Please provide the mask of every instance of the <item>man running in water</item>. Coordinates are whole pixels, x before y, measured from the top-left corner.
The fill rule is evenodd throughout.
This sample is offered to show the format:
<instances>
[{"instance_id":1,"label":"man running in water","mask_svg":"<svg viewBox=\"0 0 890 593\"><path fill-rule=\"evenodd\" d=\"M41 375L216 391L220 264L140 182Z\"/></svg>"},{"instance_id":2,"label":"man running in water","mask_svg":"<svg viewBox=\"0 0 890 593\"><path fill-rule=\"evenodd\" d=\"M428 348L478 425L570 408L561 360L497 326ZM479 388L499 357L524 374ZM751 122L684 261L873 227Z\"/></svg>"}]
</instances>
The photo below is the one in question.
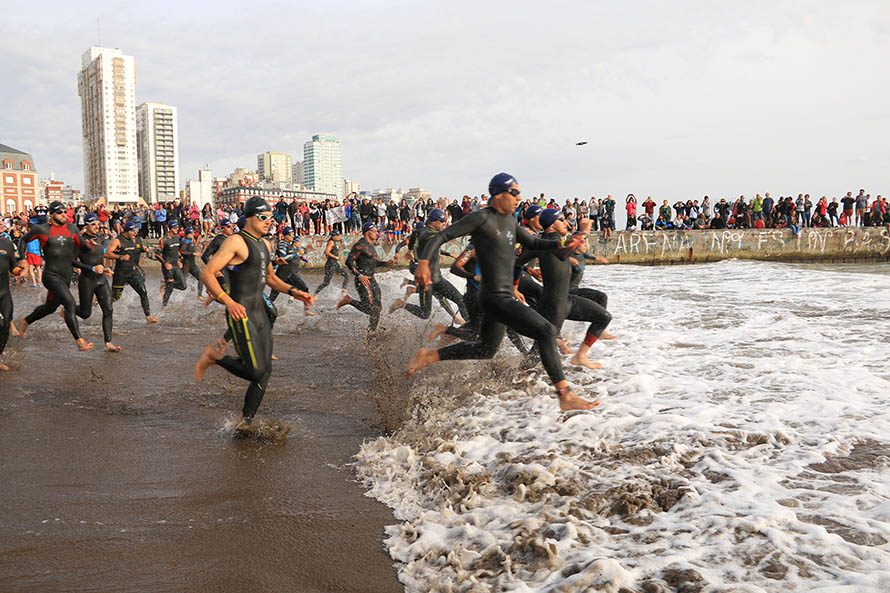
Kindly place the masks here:
<instances>
[{"instance_id":1,"label":"man running in water","mask_svg":"<svg viewBox=\"0 0 890 593\"><path fill-rule=\"evenodd\" d=\"M87 269L90 267L75 260L83 242L74 224L68 223L67 210L61 202L53 201L49 207L49 223L35 226L21 239L20 248L32 240L38 239L44 254L45 265L42 277L44 286L48 289L45 303L37 307L27 316L19 321L16 328L20 337L25 338L29 325L55 312L59 306L63 306L65 323L79 350L85 351L93 349L93 344L85 340L81 335L76 313L77 305L74 297L69 290L74 268Z\"/></svg>"},{"instance_id":2,"label":"man running in water","mask_svg":"<svg viewBox=\"0 0 890 593\"><path fill-rule=\"evenodd\" d=\"M166 307L174 289L182 291L187 288L180 261L180 251L181 239L179 235L179 223L174 219L169 222L167 233L160 238L158 245L159 254L158 256L161 263L164 279L162 307Z\"/></svg>"},{"instance_id":3,"label":"man running in water","mask_svg":"<svg viewBox=\"0 0 890 593\"><path fill-rule=\"evenodd\" d=\"M182 265L183 279L185 279L185 274L191 275L197 282L197 296L200 301L202 296L204 287L201 281L200 270L196 262L196 258L197 246L194 231L190 228L186 228L180 243L180 256Z\"/></svg>"},{"instance_id":4,"label":"man running in water","mask_svg":"<svg viewBox=\"0 0 890 593\"><path fill-rule=\"evenodd\" d=\"M308 262L299 246L295 241L294 231L290 226L284 226L281 231L282 238L277 245L275 261L277 265L276 274L281 280L303 292L310 292L299 272L299 266L301 262ZM274 303L280 293L273 289L269 296L269 300ZM309 306L304 303L304 315L314 315Z\"/></svg>"},{"instance_id":5,"label":"man running in water","mask_svg":"<svg viewBox=\"0 0 890 593\"><path fill-rule=\"evenodd\" d=\"M271 325L263 304L263 290L266 285L311 305L314 297L287 284L277 277L272 267L269 251L263 239L272 225L272 209L261 197L252 197L244 205L245 226L241 232L228 238L204 268L202 278L211 296L225 305L228 324L238 356L224 356L225 345L219 343L206 346L195 365L195 378L200 381L210 366L217 364L235 376L250 381L245 397L241 421L235 430L247 432L263 398L271 373L272 343ZM228 267L229 293L223 290L216 275Z\"/></svg>"},{"instance_id":6,"label":"man running in water","mask_svg":"<svg viewBox=\"0 0 890 593\"><path fill-rule=\"evenodd\" d=\"M350 305L369 316L369 330L373 332L377 328L382 307L380 288L375 278L375 273L378 266L392 265L392 261L380 261L375 248L380 233L373 222L366 222L362 228L363 237L353 244L346 261L346 266L355 275L354 283L361 300L357 301L347 294L343 295L336 305L337 310L346 305Z\"/></svg>"},{"instance_id":7,"label":"man running in water","mask_svg":"<svg viewBox=\"0 0 890 593\"><path fill-rule=\"evenodd\" d=\"M342 275L343 279L341 288L341 292L345 293L348 281L348 275L346 271L340 264L340 257L343 245L341 232L335 227L326 243L325 250L326 261L324 271L324 278L322 283L315 289L314 294L317 295L329 285L334 273Z\"/></svg>"},{"instance_id":8,"label":"man running in water","mask_svg":"<svg viewBox=\"0 0 890 593\"><path fill-rule=\"evenodd\" d=\"M480 299L483 314L479 341L459 343L436 350L420 348L410 362L407 373L409 377L423 368L440 360L489 359L496 354L508 326L536 341L546 370L557 391L561 410L586 410L597 406L600 402L584 400L575 394L564 377L556 344L556 328L539 314L516 299L516 287L514 283L515 249L517 241L524 247L541 251L562 249L559 241L536 239L518 226L515 214L521 190L514 177L506 173L498 173L489 184L489 207L468 214L455 224L434 236L427 245L418 263L415 280L420 288L430 285L430 259L438 256L441 245L460 236L471 235L480 269ZM574 250L582 239L576 238L563 249Z\"/></svg>"},{"instance_id":9,"label":"man running in water","mask_svg":"<svg viewBox=\"0 0 890 593\"><path fill-rule=\"evenodd\" d=\"M220 231L210 242L204 249L201 255L201 258L205 265L209 262L212 256L216 253L227 238L233 235L235 231L231 221L227 219L222 219L219 223Z\"/></svg>"},{"instance_id":10,"label":"man running in water","mask_svg":"<svg viewBox=\"0 0 890 593\"><path fill-rule=\"evenodd\" d=\"M569 294L572 268L569 258L573 252L562 252L527 250L519 258L520 264L538 258L543 284L543 292L537 307L539 313L560 331L566 319L590 322L585 339L571 360L573 364L595 369L601 366L589 360L587 353L611 321L611 315L601 306L589 299ZM568 235L568 226L560 210L554 209L546 209L538 216L543 233L542 238L565 242Z\"/></svg>"},{"instance_id":11,"label":"man running in water","mask_svg":"<svg viewBox=\"0 0 890 593\"><path fill-rule=\"evenodd\" d=\"M22 277L26 274L27 266L26 260L20 256L16 245L6 233L6 227L4 219L0 216L0 357L3 353L11 331L13 316L13 303L10 285L10 274L17 277ZM10 367L0 361L0 371L9 371Z\"/></svg>"},{"instance_id":12,"label":"man running in water","mask_svg":"<svg viewBox=\"0 0 890 593\"><path fill-rule=\"evenodd\" d=\"M420 300L420 306L405 303L405 299L397 299L390 308L390 314L402 306L410 313L422 319L429 319L432 313L432 296L441 301L448 300L456 304L462 319L468 319L469 315L462 296L456 287L443 277L440 270L440 258L437 254L430 262L431 286L427 289L422 289L417 293ZM446 228L446 213L440 209L432 209L416 242L416 253L422 253L427 243L439 232ZM453 317L453 312L448 313Z\"/></svg>"},{"instance_id":13,"label":"man running in water","mask_svg":"<svg viewBox=\"0 0 890 593\"><path fill-rule=\"evenodd\" d=\"M138 294L145 318L148 324L156 323L159 319L151 314L149 300L145 282L145 275L139 264L142 253L149 251L143 244L142 239L139 235L139 225L131 221L125 224L120 235L111 241L105 254L105 258L116 261L112 278L112 302L119 300L123 293L125 286L129 285Z\"/></svg>"},{"instance_id":14,"label":"man running in water","mask_svg":"<svg viewBox=\"0 0 890 593\"><path fill-rule=\"evenodd\" d=\"M102 328L106 352L118 352L122 349L112 343L113 315L112 296L105 269L103 265L105 250L102 244L102 239L99 235L100 225L97 214L89 213L84 218L85 225L81 234L82 241L79 256L80 262L88 267L81 270L78 282L79 304L77 311L77 316L85 320L91 316L93 299L95 295L102 312Z\"/></svg>"}]
</instances>

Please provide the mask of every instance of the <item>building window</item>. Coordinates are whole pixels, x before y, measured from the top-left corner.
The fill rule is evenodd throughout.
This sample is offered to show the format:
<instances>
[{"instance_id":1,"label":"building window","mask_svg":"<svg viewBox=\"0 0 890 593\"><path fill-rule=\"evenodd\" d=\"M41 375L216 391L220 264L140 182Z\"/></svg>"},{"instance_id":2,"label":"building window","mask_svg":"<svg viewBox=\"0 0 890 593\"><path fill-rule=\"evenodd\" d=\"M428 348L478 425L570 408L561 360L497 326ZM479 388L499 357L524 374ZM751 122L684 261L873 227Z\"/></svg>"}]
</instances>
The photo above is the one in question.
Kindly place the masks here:
<instances>
[{"instance_id":1,"label":"building window","mask_svg":"<svg viewBox=\"0 0 890 593\"><path fill-rule=\"evenodd\" d=\"M3 163L3 168L6 169L12 169L12 166L13 164L11 160L4 160Z\"/></svg>"},{"instance_id":2,"label":"building window","mask_svg":"<svg viewBox=\"0 0 890 593\"><path fill-rule=\"evenodd\" d=\"M22 161L22 164L23 170L28 171L32 170L31 169L31 163L28 161Z\"/></svg>"}]
</instances>

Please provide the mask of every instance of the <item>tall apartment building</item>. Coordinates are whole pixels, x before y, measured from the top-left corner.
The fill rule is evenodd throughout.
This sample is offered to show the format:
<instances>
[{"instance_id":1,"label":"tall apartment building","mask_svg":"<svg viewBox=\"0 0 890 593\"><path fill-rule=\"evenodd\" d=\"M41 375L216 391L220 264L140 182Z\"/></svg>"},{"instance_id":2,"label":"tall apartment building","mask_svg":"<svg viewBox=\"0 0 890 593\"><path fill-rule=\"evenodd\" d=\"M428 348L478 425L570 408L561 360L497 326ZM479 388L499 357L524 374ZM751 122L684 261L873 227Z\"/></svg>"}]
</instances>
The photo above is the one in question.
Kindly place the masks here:
<instances>
[{"instance_id":1,"label":"tall apartment building","mask_svg":"<svg viewBox=\"0 0 890 593\"><path fill-rule=\"evenodd\" d=\"M292 182L303 186L305 182L303 161L298 161L292 165Z\"/></svg>"},{"instance_id":2,"label":"tall apartment building","mask_svg":"<svg viewBox=\"0 0 890 593\"><path fill-rule=\"evenodd\" d=\"M2 194L0 202L0 213L10 216L15 215L37 205L38 191L38 175L31 155L14 148L0 144L0 171Z\"/></svg>"},{"instance_id":3,"label":"tall apartment building","mask_svg":"<svg viewBox=\"0 0 890 593\"><path fill-rule=\"evenodd\" d=\"M195 205L199 208L203 208L205 204L213 204L213 200L215 195L213 177L210 169L206 168L197 170L197 179L188 181L188 194L190 203Z\"/></svg>"},{"instance_id":4,"label":"tall apartment building","mask_svg":"<svg viewBox=\"0 0 890 593\"><path fill-rule=\"evenodd\" d=\"M267 152L257 155L257 172L261 180L266 180L280 182L290 182L292 178L292 170L291 157L288 153L267 151Z\"/></svg>"},{"instance_id":5,"label":"tall apartment building","mask_svg":"<svg viewBox=\"0 0 890 593\"><path fill-rule=\"evenodd\" d=\"M176 107L158 103L145 102L139 105L136 110L137 152L139 167L138 183L140 196L147 202L152 204L162 201L172 201L178 197L179 179L178 127Z\"/></svg>"},{"instance_id":6,"label":"tall apartment building","mask_svg":"<svg viewBox=\"0 0 890 593\"><path fill-rule=\"evenodd\" d=\"M108 203L131 203L136 201L139 194L135 105L135 66L133 57L124 55L120 50L97 47L92 47L82 55L82 69L78 75L78 93L81 99L85 194L88 199L105 198Z\"/></svg>"},{"instance_id":7,"label":"tall apartment building","mask_svg":"<svg viewBox=\"0 0 890 593\"><path fill-rule=\"evenodd\" d=\"M332 135L318 134L313 136L311 141L304 143L304 158L303 162L304 176L304 183L307 188L320 192L334 194L340 198L344 198L343 191L342 154L340 141Z\"/></svg>"}]
</instances>

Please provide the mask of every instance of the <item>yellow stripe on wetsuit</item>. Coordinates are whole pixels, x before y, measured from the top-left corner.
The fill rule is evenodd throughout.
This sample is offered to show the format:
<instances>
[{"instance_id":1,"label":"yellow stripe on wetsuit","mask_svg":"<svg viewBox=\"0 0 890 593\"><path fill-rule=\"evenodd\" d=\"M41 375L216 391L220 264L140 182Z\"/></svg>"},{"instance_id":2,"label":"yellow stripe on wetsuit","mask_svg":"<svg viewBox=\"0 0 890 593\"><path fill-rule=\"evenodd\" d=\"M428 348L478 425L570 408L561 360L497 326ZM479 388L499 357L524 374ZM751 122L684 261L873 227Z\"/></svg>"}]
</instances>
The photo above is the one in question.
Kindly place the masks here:
<instances>
[{"instance_id":1,"label":"yellow stripe on wetsuit","mask_svg":"<svg viewBox=\"0 0 890 593\"><path fill-rule=\"evenodd\" d=\"M247 340L247 344L253 368L258 368L257 361L249 332L248 325L248 321L246 317L242 321L244 329L245 336Z\"/></svg>"}]
</instances>

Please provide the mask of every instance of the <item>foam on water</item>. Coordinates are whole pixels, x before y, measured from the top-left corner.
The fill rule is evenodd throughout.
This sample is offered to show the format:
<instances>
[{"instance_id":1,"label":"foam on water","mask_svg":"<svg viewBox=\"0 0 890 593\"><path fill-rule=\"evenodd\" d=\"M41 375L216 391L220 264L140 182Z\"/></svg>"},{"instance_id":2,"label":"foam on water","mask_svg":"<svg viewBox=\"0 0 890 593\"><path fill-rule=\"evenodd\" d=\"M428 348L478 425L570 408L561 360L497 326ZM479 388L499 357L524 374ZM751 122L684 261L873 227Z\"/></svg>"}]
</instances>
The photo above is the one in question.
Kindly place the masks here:
<instances>
[{"instance_id":1,"label":"foam on water","mask_svg":"<svg viewBox=\"0 0 890 593\"><path fill-rule=\"evenodd\" d=\"M388 528L386 543L408 591L890 591L890 422L886 403L890 380L885 351L890 338L890 277L887 268L857 270L732 261L715 264L668 268L616 266L589 268L585 283L608 292L616 341L596 343L593 353L605 366L598 372L568 369L568 376L588 396L600 397L604 405L593 413L561 414L551 388L543 380L519 390L511 385L512 368L492 379L491 368L519 361L508 345L494 362L441 363L434 372L423 371L413 391L412 411L395 434L366 443L358 456L358 468L370 495L391 506L400 524ZM394 272L381 278L390 299L402 275ZM564 334L577 344L585 327L568 321Z\"/></svg>"}]
</instances>

